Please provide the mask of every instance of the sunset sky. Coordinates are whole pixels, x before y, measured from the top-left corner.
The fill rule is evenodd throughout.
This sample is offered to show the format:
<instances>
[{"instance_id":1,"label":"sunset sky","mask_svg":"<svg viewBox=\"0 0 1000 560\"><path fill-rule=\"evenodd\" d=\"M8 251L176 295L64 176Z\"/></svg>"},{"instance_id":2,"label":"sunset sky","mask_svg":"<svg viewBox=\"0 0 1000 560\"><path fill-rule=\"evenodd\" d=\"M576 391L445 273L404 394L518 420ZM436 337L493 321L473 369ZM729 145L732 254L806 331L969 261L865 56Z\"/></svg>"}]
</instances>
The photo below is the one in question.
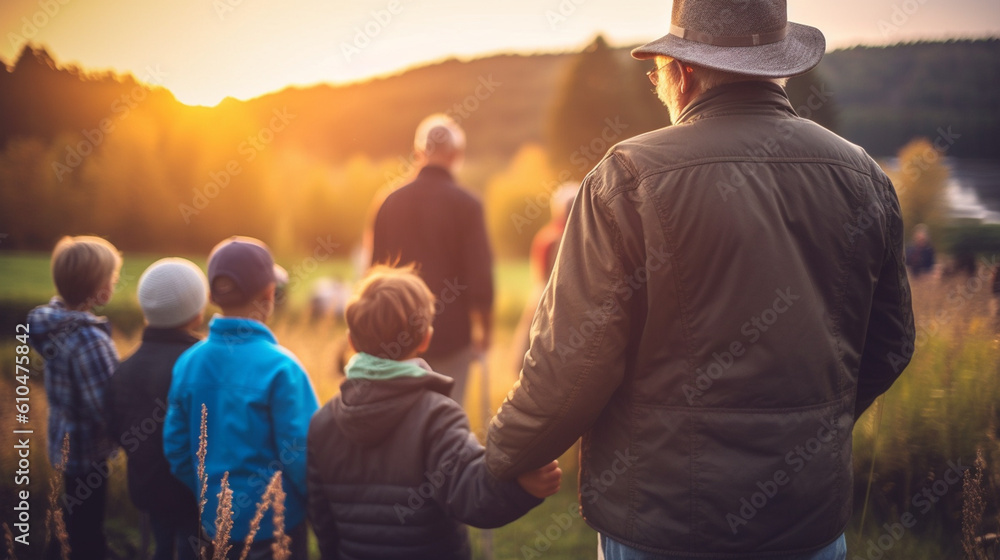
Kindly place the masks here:
<instances>
[{"instance_id":1,"label":"sunset sky","mask_svg":"<svg viewBox=\"0 0 1000 560\"><path fill-rule=\"evenodd\" d=\"M647 0L507 0L492 2L461 0L34 0L3 0L0 4L0 58L10 64L26 41L44 45L60 64L76 63L86 69L130 72L142 80L167 87L184 103L214 105L228 95L244 100L291 85L354 81L453 56L468 57L501 52L563 51L580 48L597 33L604 33L613 44L627 46L663 35L669 24L670 1ZM1000 0L842 0L835 2L789 0L790 19L822 28L830 48L926 39L1000 36Z\"/></svg>"}]
</instances>

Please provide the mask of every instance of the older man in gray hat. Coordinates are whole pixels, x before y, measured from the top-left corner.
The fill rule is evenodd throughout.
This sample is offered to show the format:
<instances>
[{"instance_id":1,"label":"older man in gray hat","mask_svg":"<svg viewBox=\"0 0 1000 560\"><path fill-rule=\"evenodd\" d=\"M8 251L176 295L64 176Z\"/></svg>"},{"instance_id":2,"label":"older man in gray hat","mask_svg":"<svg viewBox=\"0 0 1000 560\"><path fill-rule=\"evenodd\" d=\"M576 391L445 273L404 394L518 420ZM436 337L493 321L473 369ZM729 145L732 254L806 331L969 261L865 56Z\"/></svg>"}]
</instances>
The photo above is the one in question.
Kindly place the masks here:
<instances>
[{"instance_id":1,"label":"older man in gray hat","mask_svg":"<svg viewBox=\"0 0 1000 560\"><path fill-rule=\"evenodd\" d=\"M785 78L807 72L819 62L826 44L820 30L788 22L784 0L674 0L670 34L633 51L634 58L656 60L649 75L675 124L617 144L585 179L570 215L556 265L536 315L520 379L491 423L487 448L488 468L499 479L509 479L558 457L582 435L580 493L583 516L599 533L606 558L720 558L843 559L846 555L843 533L852 511L851 433L855 421L900 374L913 351L914 331L898 202L889 179L863 150L795 113L783 90Z\"/></svg>"}]
</instances>

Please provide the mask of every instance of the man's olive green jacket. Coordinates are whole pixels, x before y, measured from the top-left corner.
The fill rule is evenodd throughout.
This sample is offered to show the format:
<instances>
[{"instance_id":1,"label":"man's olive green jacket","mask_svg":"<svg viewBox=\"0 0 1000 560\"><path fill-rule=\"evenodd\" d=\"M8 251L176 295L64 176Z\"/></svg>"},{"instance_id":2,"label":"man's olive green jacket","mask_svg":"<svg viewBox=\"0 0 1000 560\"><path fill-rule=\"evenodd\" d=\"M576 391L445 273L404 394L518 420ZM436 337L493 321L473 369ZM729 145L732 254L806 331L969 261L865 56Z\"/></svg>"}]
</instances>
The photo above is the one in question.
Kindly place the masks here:
<instances>
[{"instance_id":1,"label":"man's olive green jacket","mask_svg":"<svg viewBox=\"0 0 1000 560\"><path fill-rule=\"evenodd\" d=\"M903 253L903 227L896 192L877 164L860 148L796 114L779 85L747 81L714 88L687 106L675 125L615 145L585 180L570 215L554 270L537 311L520 379L491 423L487 448L488 469L505 480L557 458L582 435L580 497L584 518L596 530L628 546L659 553L710 558L773 558L782 553L809 552L830 543L844 531L852 510L851 432L855 420L900 374L913 352L914 327ZM827 99L814 91L811 108Z\"/></svg>"}]
</instances>

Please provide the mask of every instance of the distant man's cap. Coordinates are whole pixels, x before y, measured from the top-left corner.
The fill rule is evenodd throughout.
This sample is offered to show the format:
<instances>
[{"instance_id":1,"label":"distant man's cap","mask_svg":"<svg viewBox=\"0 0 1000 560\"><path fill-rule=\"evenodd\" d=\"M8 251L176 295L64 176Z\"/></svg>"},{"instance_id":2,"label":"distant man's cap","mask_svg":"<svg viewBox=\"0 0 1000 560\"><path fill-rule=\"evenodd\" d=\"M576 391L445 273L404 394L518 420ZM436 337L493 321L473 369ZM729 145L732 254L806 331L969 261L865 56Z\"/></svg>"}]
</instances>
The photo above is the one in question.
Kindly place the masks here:
<instances>
[{"instance_id":1,"label":"distant man's cap","mask_svg":"<svg viewBox=\"0 0 1000 560\"><path fill-rule=\"evenodd\" d=\"M177 258L166 258L157 261L148 267L138 280L137 297L148 326L162 328L176 328L184 325L201 315L206 305L208 294L208 285L205 275L197 265L185 259Z\"/></svg>"},{"instance_id":2,"label":"distant man's cap","mask_svg":"<svg viewBox=\"0 0 1000 560\"><path fill-rule=\"evenodd\" d=\"M266 244L254 238L238 236L234 236L216 245L210 254L208 264L208 277L213 301L222 306L246 303L272 283L276 282L275 265L271 253ZM223 277L228 278L232 282L216 282Z\"/></svg>"},{"instance_id":3,"label":"distant man's cap","mask_svg":"<svg viewBox=\"0 0 1000 560\"><path fill-rule=\"evenodd\" d=\"M631 56L641 60L661 55L701 66L740 74L772 78L790 77L807 72L817 65L825 52L825 39L820 29L787 21L787 0L674 0L673 5L670 32L665 36L634 49Z\"/></svg>"}]
</instances>

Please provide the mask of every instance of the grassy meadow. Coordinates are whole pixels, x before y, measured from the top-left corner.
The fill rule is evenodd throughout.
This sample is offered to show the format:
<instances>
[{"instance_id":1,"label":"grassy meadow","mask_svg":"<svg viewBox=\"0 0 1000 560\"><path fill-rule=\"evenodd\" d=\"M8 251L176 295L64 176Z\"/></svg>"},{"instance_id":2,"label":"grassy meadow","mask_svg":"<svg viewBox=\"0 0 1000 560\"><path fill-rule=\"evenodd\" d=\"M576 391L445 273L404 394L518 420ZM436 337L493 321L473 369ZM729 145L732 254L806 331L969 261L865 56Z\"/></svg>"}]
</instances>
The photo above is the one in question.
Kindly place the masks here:
<instances>
[{"instance_id":1,"label":"grassy meadow","mask_svg":"<svg viewBox=\"0 0 1000 560\"><path fill-rule=\"evenodd\" d=\"M1000 532L997 520L998 479L993 468L1000 460L997 404L1000 400L1000 347L995 300L983 279L961 277L948 279L922 278L912 284L919 336L912 364L888 394L861 419L855 430L855 514L848 532L849 558L925 560L996 557L996 551L985 551L979 556L965 556L962 545L963 506L970 493L946 477L953 465L970 468L981 451L986 465L979 493L986 507L980 519L968 523L974 536ZM344 345L343 325L330 318L311 322L307 310L309 288L319 276L353 277L349 261L333 259L318 263L293 258L279 261L292 275L286 306L270 323L277 338L303 361L322 402L334 395L342 378L336 366ZM494 558L548 558L583 559L596 557L596 533L579 518L562 516L577 504L575 447L560 460L566 474L561 492L517 522L493 532ZM31 307L46 302L53 292L48 270L48 255L36 253L0 253L0 323L7 335L0 338L2 367L0 421L0 469L11 474L16 463L10 427L16 425L10 403L13 398L14 327ZM490 405L494 411L517 378L512 355L513 332L530 287L529 269L524 262L510 261L497 264L498 295L494 343L488 360ZM32 558L41 553L50 471L44 438L46 409L39 361L34 354L29 427L35 429L31 462ZM115 341L122 356L128 356L139 342L141 320L134 292L140 274L157 256L126 254L119 288L113 301L102 311L115 323ZM109 498L107 528L113 550L120 558L134 558L148 533L140 529L139 517L128 499L124 476L124 457L116 459ZM482 434L481 377L474 371L466 406L475 432ZM14 497L10 478L0 485L0 518L10 523ZM475 557L481 558L479 534L474 530ZM895 530L909 512L915 522ZM871 480L870 496L864 501Z\"/></svg>"}]
</instances>

